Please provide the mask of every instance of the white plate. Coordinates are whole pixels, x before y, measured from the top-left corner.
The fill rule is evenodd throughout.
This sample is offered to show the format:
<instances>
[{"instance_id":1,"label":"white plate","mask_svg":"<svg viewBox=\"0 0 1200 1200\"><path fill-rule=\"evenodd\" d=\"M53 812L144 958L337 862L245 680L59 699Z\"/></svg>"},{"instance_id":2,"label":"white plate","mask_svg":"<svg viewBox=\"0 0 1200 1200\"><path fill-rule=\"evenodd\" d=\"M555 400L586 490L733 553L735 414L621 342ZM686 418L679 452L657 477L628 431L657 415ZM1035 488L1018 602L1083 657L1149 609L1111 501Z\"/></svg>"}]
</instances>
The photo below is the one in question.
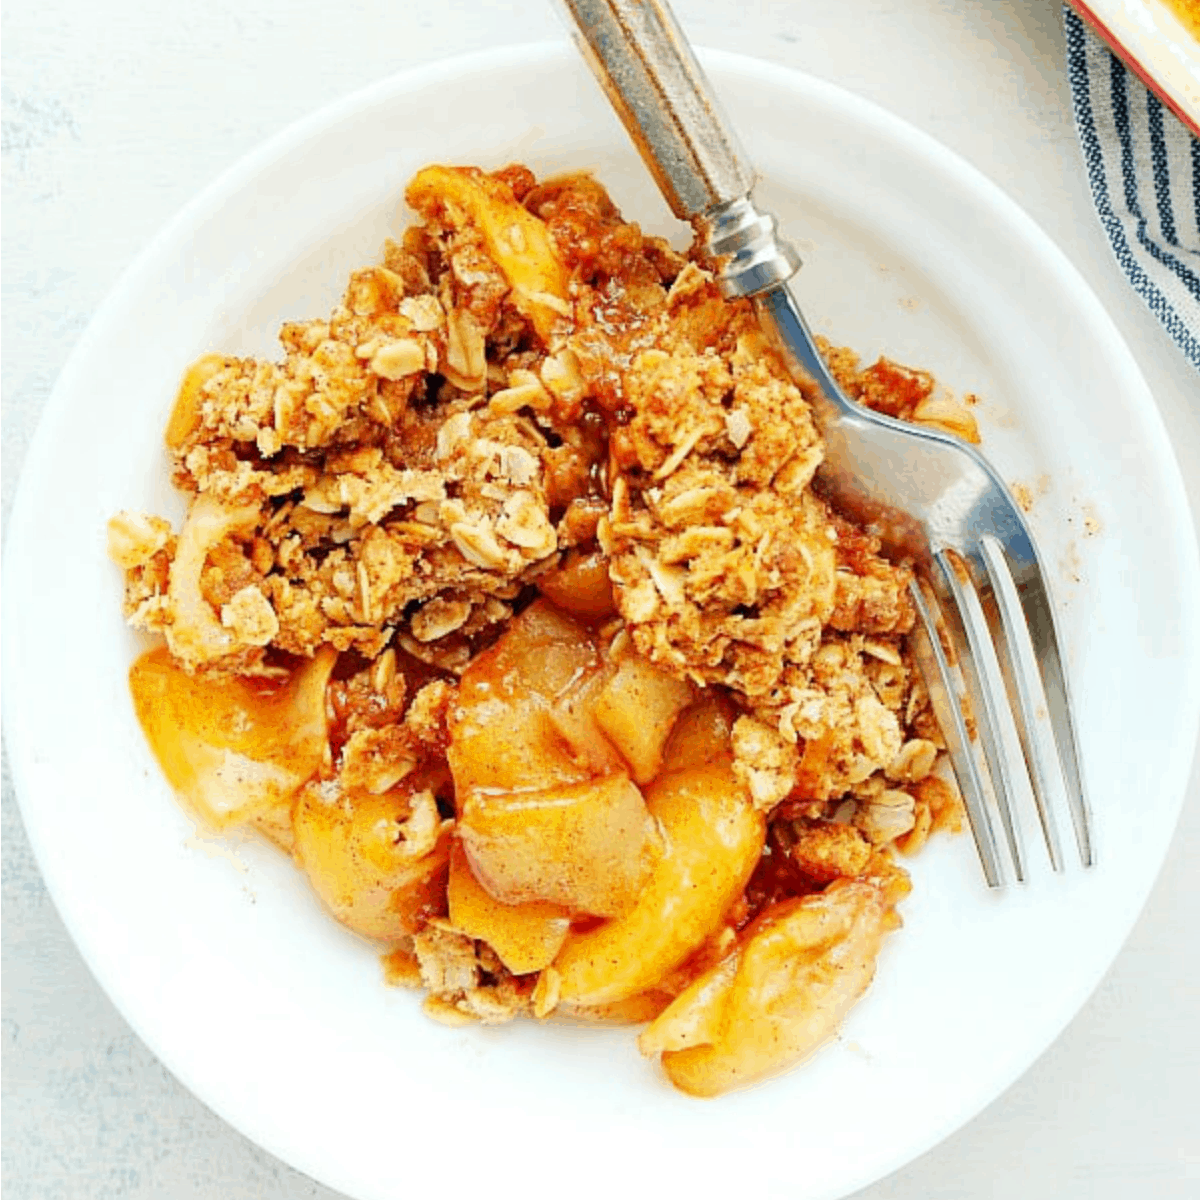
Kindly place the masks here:
<instances>
[{"instance_id":1,"label":"white plate","mask_svg":"<svg viewBox=\"0 0 1200 1200\"><path fill-rule=\"evenodd\" d=\"M1120 947L1157 872L1178 813L1200 713L1200 570L1177 468L1149 394L1115 329L1063 256L994 186L925 136L850 95L800 75L730 55L707 55L713 77L766 180L762 190L806 253L799 291L813 318L840 341L930 368L952 388L979 393L986 444L1005 475L1039 493L1031 518L1056 575L1098 827L1099 867L1054 879L1035 852L1035 884L997 896L984 890L968 839L941 840L913 864L916 888L870 992L836 1042L787 1078L711 1103L675 1094L636 1053L630 1032L532 1024L449 1030L423 1018L415 995L383 987L375 952L323 916L292 866L260 844L199 842L172 800L136 728L124 679L138 642L120 626L118 572L104 560L104 520L122 506L180 512L169 488L160 435L182 367L203 351L270 352L279 322L326 311L351 267L370 261L403 220L402 185L427 160L499 165L516 157L540 172L595 167L627 214L658 230L674 228L593 84L565 47L535 47L444 63L385 82L289 130L222 178L161 234L110 296L63 373L32 448L12 521L6 573L5 668L7 735L29 835L63 918L102 985L164 1063L229 1122L284 1160L357 1198L382 1200L438 1188L514 1196L547 1179L576 1196L634 1194L841 1196L902 1165L962 1124L1027 1068L1076 1012Z\"/></svg>"}]
</instances>

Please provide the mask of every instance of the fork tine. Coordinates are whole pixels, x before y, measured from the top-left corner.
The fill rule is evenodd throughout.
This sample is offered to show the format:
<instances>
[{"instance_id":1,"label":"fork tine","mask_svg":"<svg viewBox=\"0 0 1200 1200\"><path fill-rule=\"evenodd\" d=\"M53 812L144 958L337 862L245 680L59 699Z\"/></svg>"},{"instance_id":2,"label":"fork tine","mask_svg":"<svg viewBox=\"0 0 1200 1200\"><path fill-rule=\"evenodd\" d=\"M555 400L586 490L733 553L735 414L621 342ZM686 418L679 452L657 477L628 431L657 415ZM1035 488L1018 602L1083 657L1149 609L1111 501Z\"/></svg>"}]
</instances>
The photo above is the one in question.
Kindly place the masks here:
<instances>
[{"instance_id":1,"label":"fork tine","mask_svg":"<svg viewBox=\"0 0 1200 1200\"><path fill-rule=\"evenodd\" d=\"M1023 606L1028 617L1031 606L1042 611L1030 623L1036 645L1040 640L1042 647L1037 657L1041 664L1044 689L1060 765L1064 775L1078 851L1083 865L1094 866L1095 853L1091 829L1091 814L1079 760L1076 735L1059 648L1048 599L1040 580L1036 584L1037 595L1024 595ZM1046 625L1037 624L1044 616ZM1042 627L1046 633L1039 637Z\"/></svg>"},{"instance_id":2,"label":"fork tine","mask_svg":"<svg viewBox=\"0 0 1200 1200\"><path fill-rule=\"evenodd\" d=\"M912 641L918 664L929 689L931 702L946 741L949 756L964 799L969 823L988 887L999 888L1003 883L981 775L966 724L957 686L930 602L915 578L910 584L910 591L920 619L914 629Z\"/></svg>"},{"instance_id":3,"label":"fork tine","mask_svg":"<svg viewBox=\"0 0 1200 1200\"><path fill-rule=\"evenodd\" d=\"M1022 741L1027 760L1031 763L1039 814L1055 870L1063 869L1057 829L1048 807L1048 785L1051 757L1045 745L1044 723L1037 720L1039 698L1044 702L1067 795L1079 855L1085 867L1095 864L1089 807L1079 762L1077 744L1051 603L1030 544L1024 570L1013 568L1000 540L986 534L981 540L981 549L996 592L1018 702L1017 709L1026 728ZM1015 552L1024 547L1010 547Z\"/></svg>"},{"instance_id":4,"label":"fork tine","mask_svg":"<svg viewBox=\"0 0 1200 1200\"><path fill-rule=\"evenodd\" d=\"M994 636L1003 647L1006 663L1005 682L1012 705L1014 719L1033 790L1037 812L1053 870L1063 871L1061 844L1050 801L1050 771L1048 758L1037 713L1041 703L1040 680L1027 625L1002 548L996 540L986 536L981 541L981 551L998 609L998 618L994 624Z\"/></svg>"},{"instance_id":5,"label":"fork tine","mask_svg":"<svg viewBox=\"0 0 1200 1200\"><path fill-rule=\"evenodd\" d=\"M1018 881L1024 882L1025 877L1022 848L1014 816L1016 795L1009 757L1002 742L999 698L1005 694L1003 677L996 655L992 634L967 564L957 555L942 549L934 558L952 603L943 605L944 617L961 645L964 639L970 653L960 657L959 668L972 705L994 796Z\"/></svg>"}]
</instances>

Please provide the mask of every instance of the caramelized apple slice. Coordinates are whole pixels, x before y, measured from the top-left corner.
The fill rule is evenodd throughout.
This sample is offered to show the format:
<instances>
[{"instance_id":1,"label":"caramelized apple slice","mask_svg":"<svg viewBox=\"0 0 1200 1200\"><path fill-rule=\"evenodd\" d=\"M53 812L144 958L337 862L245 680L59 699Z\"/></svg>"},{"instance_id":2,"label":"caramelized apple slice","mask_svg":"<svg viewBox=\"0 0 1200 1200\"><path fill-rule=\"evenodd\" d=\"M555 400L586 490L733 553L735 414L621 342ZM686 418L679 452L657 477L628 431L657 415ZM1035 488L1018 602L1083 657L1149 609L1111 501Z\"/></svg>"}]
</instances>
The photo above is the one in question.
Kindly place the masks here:
<instances>
[{"instance_id":1,"label":"caramelized apple slice","mask_svg":"<svg viewBox=\"0 0 1200 1200\"><path fill-rule=\"evenodd\" d=\"M561 566L538 577L537 584L539 591L562 609L585 620L599 622L615 615L616 610L612 585L609 575L606 557L599 550L584 555L577 551L571 551Z\"/></svg>"},{"instance_id":2,"label":"caramelized apple slice","mask_svg":"<svg viewBox=\"0 0 1200 1200\"><path fill-rule=\"evenodd\" d=\"M188 368L184 375L170 416L165 434L166 445L172 450L180 450L200 426L205 386L211 378L226 366L226 359L221 355L209 354L200 358Z\"/></svg>"},{"instance_id":3,"label":"caramelized apple slice","mask_svg":"<svg viewBox=\"0 0 1200 1200\"><path fill-rule=\"evenodd\" d=\"M445 869L449 855L451 822L442 822L432 793L403 785L379 795L363 792L346 793L333 781L309 784L296 799L293 814L296 854L319 897L338 920L362 936L393 941L414 930L421 914L441 901L445 885Z\"/></svg>"},{"instance_id":4,"label":"caramelized apple slice","mask_svg":"<svg viewBox=\"0 0 1200 1200\"><path fill-rule=\"evenodd\" d=\"M626 763L607 736L597 717L598 704L613 673L611 666L603 667L582 678L558 698L548 711L550 723L562 746L573 761L593 775L627 773Z\"/></svg>"},{"instance_id":5,"label":"caramelized apple slice","mask_svg":"<svg viewBox=\"0 0 1200 1200\"><path fill-rule=\"evenodd\" d=\"M687 768L702 766L729 757L733 725L737 715L736 709L727 696L709 690L678 716L664 748L662 772L666 773Z\"/></svg>"},{"instance_id":6,"label":"caramelized apple slice","mask_svg":"<svg viewBox=\"0 0 1200 1200\"><path fill-rule=\"evenodd\" d=\"M880 945L891 924L882 888L870 880L838 880L820 894L784 900L770 907L742 932L737 949L693 983L642 1033L638 1047L647 1055L662 1052L662 1065L675 1085L694 1096L715 1096L783 1070L809 1055L835 1032L840 1022L871 982Z\"/></svg>"},{"instance_id":7,"label":"caramelized apple slice","mask_svg":"<svg viewBox=\"0 0 1200 1200\"><path fill-rule=\"evenodd\" d=\"M230 631L225 628L201 591L201 576L208 554L227 537L253 528L259 516L259 506L251 505L229 508L209 494L202 494L193 501L179 536L175 557L171 566L168 594L174 618L165 631L168 645L176 659L192 668L215 662L238 649L238 642Z\"/></svg>"},{"instance_id":8,"label":"caramelized apple slice","mask_svg":"<svg viewBox=\"0 0 1200 1200\"><path fill-rule=\"evenodd\" d=\"M137 716L167 779L198 818L214 829L228 828L288 804L296 791L317 772L327 751L325 691L337 654L327 646L282 684L246 679L211 680L189 674L174 662L166 646L141 655L130 671L130 687Z\"/></svg>"},{"instance_id":9,"label":"caramelized apple slice","mask_svg":"<svg viewBox=\"0 0 1200 1200\"><path fill-rule=\"evenodd\" d=\"M654 869L631 912L591 931L570 934L553 967L561 974L561 1001L567 1005L591 1007L613 1003L651 989L693 952L715 931L734 900L741 894L762 852L766 822L733 772L730 758L661 776L646 791L647 805L662 831L663 845Z\"/></svg>"},{"instance_id":10,"label":"caramelized apple slice","mask_svg":"<svg viewBox=\"0 0 1200 1200\"><path fill-rule=\"evenodd\" d=\"M614 675L597 698L594 708L595 720L629 765L634 779L638 784L646 784L660 772L663 760L663 750L677 717L692 701L695 692L691 685L674 677L638 655L630 653L621 658Z\"/></svg>"},{"instance_id":11,"label":"caramelized apple slice","mask_svg":"<svg viewBox=\"0 0 1200 1200\"><path fill-rule=\"evenodd\" d=\"M434 165L417 172L406 192L407 202L422 215L436 223L456 227L465 224L477 227L483 238L488 256L498 265L512 289L517 308L530 319L541 339L547 342L556 323L569 314L568 273L558 258L551 233L543 222L518 203L508 185L484 174L476 168L460 168Z\"/></svg>"},{"instance_id":12,"label":"caramelized apple slice","mask_svg":"<svg viewBox=\"0 0 1200 1200\"><path fill-rule=\"evenodd\" d=\"M288 799L255 815L248 823L288 856L294 858L296 850L294 831L292 820L292 800Z\"/></svg>"},{"instance_id":13,"label":"caramelized apple slice","mask_svg":"<svg viewBox=\"0 0 1200 1200\"><path fill-rule=\"evenodd\" d=\"M449 760L454 777L461 840L476 878L494 898L509 905L539 900L598 915L613 915L630 907L649 870L648 852L652 831L641 794L629 780L621 760L592 718L593 700L605 677L597 646L578 622L541 600L523 612L494 646L476 658L463 675L450 723Z\"/></svg>"},{"instance_id":14,"label":"caramelized apple slice","mask_svg":"<svg viewBox=\"0 0 1200 1200\"><path fill-rule=\"evenodd\" d=\"M619 1025L642 1024L654 1020L668 1007L674 998L670 993L653 990L632 996L626 999L596 1006L584 1006L569 1004L560 1004L555 1011L556 1015L586 1023Z\"/></svg>"},{"instance_id":15,"label":"caramelized apple slice","mask_svg":"<svg viewBox=\"0 0 1200 1200\"><path fill-rule=\"evenodd\" d=\"M539 971L551 963L561 947L570 926L570 913L564 908L543 902L508 905L495 900L474 877L462 847L456 843L451 850L447 895L450 922L461 932L488 943L508 969L518 975Z\"/></svg>"},{"instance_id":16,"label":"caramelized apple slice","mask_svg":"<svg viewBox=\"0 0 1200 1200\"><path fill-rule=\"evenodd\" d=\"M508 905L543 900L583 913L612 917L631 908L650 872L653 830L641 792L622 772L598 778L541 790L491 793L477 789L461 801L458 830L475 877L491 895Z\"/></svg>"},{"instance_id":17,"label":"caramelized apple slice","mask_svg":"<svg viewBox=\"0 0 1200 1200\"><path fill-rule=\"evenodd\" d=\"M519 615L493 647L476 657L462 675L457 704L451 713L448 757L459 797L479 788L490 792L538 788L583 781L617 759L610 747L594 750L607 760L602 764L579 758L553 720L552 711L569 718L572 695L602 668L597 647L580 624L545 602L536 602Z\"/></svg>"}]
</instances>

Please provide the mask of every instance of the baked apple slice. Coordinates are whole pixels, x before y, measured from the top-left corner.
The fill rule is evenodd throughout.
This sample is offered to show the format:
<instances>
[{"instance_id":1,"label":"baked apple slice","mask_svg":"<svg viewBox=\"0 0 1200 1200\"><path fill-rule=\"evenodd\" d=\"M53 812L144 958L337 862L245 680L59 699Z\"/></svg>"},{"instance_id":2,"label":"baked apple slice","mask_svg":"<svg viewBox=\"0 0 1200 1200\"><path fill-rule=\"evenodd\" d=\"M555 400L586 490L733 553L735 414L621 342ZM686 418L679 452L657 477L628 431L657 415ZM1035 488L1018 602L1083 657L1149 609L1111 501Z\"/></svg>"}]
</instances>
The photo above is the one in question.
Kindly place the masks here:
<instances>
[{"instance_id":1,"label":"baked apple slice","mask_svg":"<svg viewBox=\"0 0 1200 1200\"><path fill-rule=\"evenodd\" d=\"M288 806L297 790L318 772L327 751L326 686L338 654L328 646L282 682L248 678L216 679L190 674L174 661L165 645L141 655L130 671L130 686L136 714L167 779L189 809L209 828L223 830Z\"/></svg>"},{"instance_id":2,"label":"baked apple slice","mask_svg":"<svg viewBox=\"0 0 1200 1200\"><path fill-rule=\"evenodd\" d=\"M593 701L607 674L599 649L584 626L541 599L518 616L495 645L475 659L462 676L457 703L450 719L448 756L455 782L459 835L473 874L492 897L507 905L544 901L581 913L610 917L630 909L650 872L655 832L641 794L595 719Z\"/></svg>"},{"instance_id":3,"label":"baked apple slice","mask_svg":"<svg viewBox=\"0 0 1200 1200\"><path fill-rule=\"evenodd\" d=\"M566 1009L610 1004L650 990L701 946L718 928L731 905L741 895L762 853L766 821L733 771L729 757L661 776L645 790L648 807L663 834L654 869L631 911L593 930L571 933L553 966L561 978L560 1001Z\"/></svg>"},{"instance_id":4,"label":"baked apple slice","mask_svg":"<svg viewBox=\"0 0 1200 1200\"><path fill-rule=\"evenodd\" d=\"M449 919L456 929L469 936L487 942L508 969L518 975L540 971L552 962L567 935L570 923L570 913L562 907L539 901L521 904L504 904L497 900L475 879L462 846L456 843L451 851L447 892Z\"/></svg>"},{"instance_id":5,"label":"baked apple slice","mask_svg":"<svg viewBox=\"0 0 1200 1200\"><path fill-rule=\"evenodd\" d=\"M345 790L333 780L308 784L296 799L293 814L296 856L321 900L337 919L362 936L392 942L415 930L422 915L432 906L439 906L444 892L452 823L441 820L433 793L406 782L382 794Z\"/></svg>"},{"instance_id":6,"label":"baked apple slice","mask_svg":"<svg viewBox=\"0 0 1200 1200\"><path fill-rule=\"evenodd\" d=\"M882 940L893 925L883 887L870 880L842 878L820 893L781 901L769 907L741 933L737 947L727 957L695 981L640 1035L639 1048L648 1055L662 1052L662 1064L671 1081L682 1090L696 1096L715 1096L792 1067L826 1041L871 982Z\"/></svg>"}]
</instances>

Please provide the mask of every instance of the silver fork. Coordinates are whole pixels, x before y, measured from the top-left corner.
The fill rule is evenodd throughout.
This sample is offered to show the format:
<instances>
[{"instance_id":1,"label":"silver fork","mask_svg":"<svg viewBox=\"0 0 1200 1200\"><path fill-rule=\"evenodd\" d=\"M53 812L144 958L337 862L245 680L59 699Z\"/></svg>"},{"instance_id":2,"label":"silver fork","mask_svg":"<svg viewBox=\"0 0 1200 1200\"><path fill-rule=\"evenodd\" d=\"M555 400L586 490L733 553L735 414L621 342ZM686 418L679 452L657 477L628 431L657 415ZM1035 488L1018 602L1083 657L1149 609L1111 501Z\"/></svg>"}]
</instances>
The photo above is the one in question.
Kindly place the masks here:
<instances>
[{"instance_id":1,"label":"silver fork","mask_svg":"<svg viewBox=\"0 0 1200 1200\"><path fill-rule=\"evenodd\" d=\"M810 396L828 449L816 482L835 508L877 533L888 556L914 564L912 595L919 616L912 643L947 745L987 884L998 888L1005 881L992 814L999 818L1013 873L1019 881L1027 874L1016 812L1021 789L1031 790L1051 862L1056 872L1065 869L1054 813L1056 794L1065 790L1081 861L1089 867L1094 859L1090 817L1053 607L1038 554L1022 514L994 469L976 450L950 435L896 421L858 406L835 383L786 282L801 265L794 249L777 235L775 218L757 209L750 197L755 175L666 0L562 0L580 48L676 215L694 225L726 296L753 298L761 320Z\"/></svg>"}]
</instances>

